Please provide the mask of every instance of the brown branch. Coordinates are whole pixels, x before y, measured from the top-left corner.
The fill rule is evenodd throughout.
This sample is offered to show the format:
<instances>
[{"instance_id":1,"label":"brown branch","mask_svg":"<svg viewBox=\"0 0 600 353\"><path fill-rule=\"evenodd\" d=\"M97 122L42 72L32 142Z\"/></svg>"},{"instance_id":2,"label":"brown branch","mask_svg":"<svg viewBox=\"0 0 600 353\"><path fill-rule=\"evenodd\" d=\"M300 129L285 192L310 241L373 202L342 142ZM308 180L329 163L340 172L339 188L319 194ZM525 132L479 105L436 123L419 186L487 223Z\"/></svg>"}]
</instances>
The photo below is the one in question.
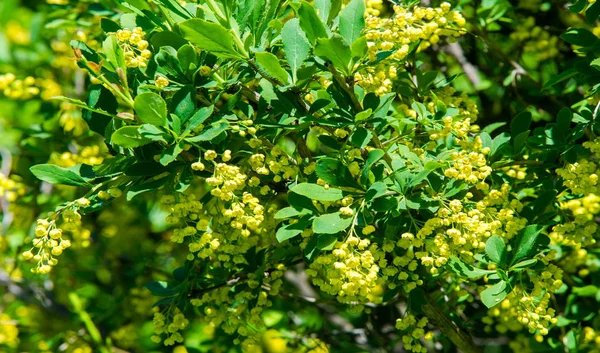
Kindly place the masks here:
<instances>
[{"instance_id":1,"label":"brown branch","mask_svg":"<svg viewBox=\"0 0 600 353\"><path fill-rule=\"evenodd\" d=\"M461 351L464 353L482 353L482 350L473 342L473 338L468 334L460 329L451 319L447 317L443 310L427 293L425 297L426 303L422 308L425 315L430 321L434 325Z\"/></svg>"}]
</instances>

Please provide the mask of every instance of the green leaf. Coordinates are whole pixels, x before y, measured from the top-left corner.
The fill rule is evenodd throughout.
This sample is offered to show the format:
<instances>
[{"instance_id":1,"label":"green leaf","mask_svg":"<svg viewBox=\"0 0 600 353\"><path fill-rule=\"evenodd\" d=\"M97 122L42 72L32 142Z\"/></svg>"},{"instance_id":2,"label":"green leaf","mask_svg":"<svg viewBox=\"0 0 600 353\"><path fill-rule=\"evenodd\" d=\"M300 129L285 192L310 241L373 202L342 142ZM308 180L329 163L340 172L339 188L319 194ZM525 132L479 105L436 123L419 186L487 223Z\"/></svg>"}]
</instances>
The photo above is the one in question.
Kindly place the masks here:
<instances>
[{"instance_id":1,"label":"green leaf","mask_svg":"<svg viewBox=\"0 0 600 353\"><path fill-rule=\"evenodd\" d=\"M325 157L318 160L316 164L316 173L318 177L322 179L327 183L333 186L344 186L357 188L361 189L361 186L356 182L346 166L341 161L337 159Z\"/></svg>"},{"instance_id":2,"label":"green leaf","mask_svg":"<svg viewBox=\"0 0 600 353\"><path fill-rule=\"evenodd\" d=\"M387 192L387 188L386 184L380 181L373 183L366 192L365 197L365 201L369 202L379 197L384 196Z\"/></svg>"},{"instance_id":3,"label":"green leaf","mask_svg":"<svg viewBox=\"0 0 600 353\"><path fill-rule=\"evenodd\" d=\"M589 24L593 24L598 18L600 15L600 2L596 2L592 4L586 9L585 15L586 19Z\"/></svg>"},{"instance_id":4,"label":"green leaf","mask_svg":"<svg viewBox=\"0 0 600 353\"><path fill-rule=\"evenodd\" d=\"M600 70L600 58L597 58L591 61L590 66L594 67L595 69Z\"/></svg>"},{"instance_id":5,"label":"green leaf","mask_svg":"<svg viewBox=\"0 0 600 353\"><path fill-rule=\"evenodd\" d=\"M279 60L274 54L267 52L255 52L256 61L261 68L265 70L268 75L275 78L282 83L285 84L289 83L289 78L288 73L284 70L279 62Z\"/></svg>"},{"instance_id":6,"label":"green leaf","mask_svg":"<svg viewBox=\"0 0 600 353\"><path fill-rule=\"evenodd\" d=\"M299 20L300 27L303 29L306 34L307 39L314 45L318 38L327 38L327 31L325 27L317 15L315 10L313 6L309 3L305 1L302 1L297 13Z\"/></svg>"},{"instance_id":7,"label":"green leaf","mask_svg":"<svg viewBox=\"0 0 600 353\"><path fill-rule=\"evenodd\" d=\"M115 71L119 67L125 75L127 71L124 54L122 49L114 36L108 36L103 43L103 51L107 58L107 62L111 68L112 67Z\"/></svg>"},{"instance_id":8,"label":"green leaf","mask_svg":"<svg viewBox=\"0 0 600 353\"><path fill-rule=\"evenodd\" d=\"M204 107L195 112L194 115L190 118L186 127L181 135L182 137L186 137L190 133L196 129L207 119L211 116L214 110L214 106L212 105L207 107Z\"/></svg>"},{"instance_id":9,"label":"green leaf","mask_svg":"<svg viewBox=\"0 0 600 353\"><path fill-rule=\"evenodd\" d=\"M200 49L205 50L217 56L228 58L244 58L245 56L239 53L234 46L234 39L233 34L219 24L210 22L200 19L190 19L179 24L179 27L183 34L184 38Z\"/></svg>"},{"instance_id":10,"label":"green leaf","mask_svg":"<svg viewBox=\"0 0 600 353\"><path fill-rule=\"evenodd\" d=\"M177 77L182 76L184 73L178 58L177 57L177 51L173 47L167 46L162 46L159 51L154 57L154 59L159 66L168 74L172 76Z\"/></svg>"},{"instance_id":11,"label":"green leaf","mask_svg":"<svg viewBox=\"0 0 600 353\"><path fill-rule=\"evenodd\" d=\"M572 288L572 292L577 295L581 297L596 297L599 293L600 289L596 286L592 285L586 285L588 286L580 287L576 287Z\"/></svg>"},{"instance_id":12,"label":"green leaf","mask_svg":"<svg viewBox=\"0 0 600 353\"><path fill-rule=\"evenodd\" d=\"M469 278L474 279L482 277L486 275L495 273L495 271L477 268L469 264L465 263L461 260L455 256L451 256L447 262L447 266L455 273L460 276Z\"/></svg>"},{"instance_id":13,"label":"green leaf","mask_svg":"<svg viewBox=\"0 0 600 353\"><path fill-rule=\"evenodd\" d=\"M310 44L305 34L301 28L298 19L294 18L286 22L281 31L281 35L284 51L287 61L291 69L294 83L297 79L297 71L302 65L309 55Z\"/></svg>"},{"instance_id":14,"label":"green leaf","mask_svg":"<svg viewBox=\"0 0 600 353\"><path fill-rule=\"evenodd\" d=\"M530 256L535 249L536 245L538 242L538 238L544 227L540 225L530 225L521 230L514 238L514 243L512 252L514 253L511 263L515 263L521 259Z\"/></svg>"},{"instance_id":15,"label":"green leaf","mask_svg":"<svg viewBox=\"0 0 600 353\"><path fill-rule=\"evenodd\" d=\"M51 184L87 187L91 186L83 177L71 170L50 164L38 164L30 168L30 171L40 180L47 182Z\"/></svg>"},{"instance_id":16,"label":"green leaf","mask_svg":"<svg viewBox=\"0 0 600 353\"><path fill-rule=\"evenodd\" d=\"M335 201L339 200L343 198L343 192L339 189L331 188L331 187L327 189L321 185L306 183L302 183L293 187L291 191L298 194L309 198L313 200L324 201Z\"/></svg>"},{"instance_id":17,"label":"green leaf","mask_svg":"<svg viewBox=\"0 0 600 353\"><path fill-rule=\"evenodd\" d=\"M366 147L369 143L373 137L373 135L370 131L365 128L361 127L358 127L350 137L350 142L361 149Z\"/></svg>"},{"instance_id":18,"label":"green leaf","mask_svg":"<svg viewBox=\"0 0 600 353\"><path fill-rule=\"evenodd\" d=\"M544 84L542 91L549 89L551 87L556 84L569 79L575 76L579 73L576 68L571 68L557 75L555 75L549 80Z\"/></svg>"},{"instance_id":19,"label":"green leaf","mask_svg":"<svg viewBox=\"0 0 600 353\"><path fill-rule=\"evenodd\" d=\"M167 120L167 110L166 103L159 94L147 92L138 95L135 99L134 104L134 108L140 120L144 123L150 124L161 127L166 126Z\"/></svg>"},{"instance_id":20,"label":"green leaf","mask_svg":"<svg viewBox=\"0 0 600 353\"><path fill-rule=\"evenodd\" d=\"M177 294L177 292L173 289L168 286L167 282L161 281L155 281L157 282L152 282L145 285L145 289L146 288L155 296L171 296Z\"/></svg>"},{"instance_id":21,"label":"green leaf","mask_svg":"<svg viewBox=\"0 0 600 353\"><path fill-rule=\"evenodd\" d=\"M597 41L597 37L593 33L586 29L582 28L572 28L563 33L560 37L562 39L573 45L584 47L589 47L593 45Z\"/></svg>"},{"instance_id":22,"label":"green leaf","mask_svg":"<svg viewBox=\"0 0 600 353\"><path fill-rule=\"evenodd\" d=\"M340 212L322 215L314 219L312 225L314 233L319 234L336 234L348 228L352 223L354 217L342 217Z\"/></svg>"},{"instance_id":23,"label":"green leaf","mask_svg":"<svg viewBox=\"0 0 600 353\"><path fill-rule=\"evenodd\" d=\"M487 308L491 308L501 302L506 297L507 293L507 289L508 285L506 281L502 280L497 283L491 286L484 290L481 294L481 299L483 303Z\"/></svg>"},{"instance_id":24,"label":"green leaf","mask_svg":"<svg viewBox=\"0 0 600 353\"><path fill-rule=\"evenodd\" d=\"M350 74L349 65L352 55L351 54L351 50L348 44L339 34L335 34L330 38L323 39L323 38L318 39L314 51L315 55L316 55L330 61L337 69L341 70L344 74L348 75Z\"/></svg>"},{"instance_id":25,"label":"green leaf","mask_svg":"<svg viewBox=\"0 0 600 353\"><path fill-rule=\"evenodd\" d=\"M210 128L204 131L198 135L193 137L185 139L190 142L210 141L218 136L229 128L229 124L226 120L222 120L212 124Z\"/></svg>"},{"instance_id":26,"label":"green leaf","mask_svg":"<svg viewBox=\"0 0 600 353\"><path fill-rule=\"evenodd\" d=\"M535 265L538 261L537 259L529 259L524 261L523 261L516 264L511 267L510 270L515 271L522 270L531 266Z\"/></svg>"},{"instance_id":27,"label":"green leaf","mask_svg":"<svg viewBox=\"0 0 600 353\"><path fill-rule=\"evenodd\" d=\"M486 241L485 250L487 257L493 262L500 265L504 260L506 250L506 246L502 237L497 235L492 236Z\"/></svg>"},{"instance_id":28,"label":"green leaf","mask_svg":"<svg viewBox=\"0 0 600 353\"><path fill-rule=\"evenodd\" d=\"M352 45L360 35L365 25L365 21L364 17L366 9L365 2L364 0L351 0L341 12L339 16L339 32L348 44Z\"/></svg>"},{"instance_id":29,"label":"green leaf","mask_svg":"<svg viewBox=\"0 0 600 353\"><path fill-rule=\"evenodd\" d=\"M189 44L185 44L178 49L177 53L177 57L180 63L180 65L184 71L193 71L197 66L197 60L198 62L196 50Z\"/></svg>"},{"instance_id":30,"label":"green leaf","mask_svg":"<svg viewBox=\"0 0 600 353\"><path fill-rule=\"evenodd\" d=\"M380 149L374 149L370 151L369 152L369 153L362 172L361 179L361 184L365 185L369 177L369 173L371 166L375 163L385 155L384 151Z\"/></svg>"},{"instance_id":31,"label":"green leaf","mask_svg":"<svg viewBox=\"0 0 600 353\"><path fill-rule=\"evenodd\" d=\"M176 159L183 150L184 142L182 141L178 143L162 150L159 160L160 164L164 166L166 166L176 160Z\"/></svg>"},{"instance_id":32,"label":"green leaf","mask_svg":"<svg viewBox=\"0 0 600 353\"><path fill-rule=\"evenodd\" d=\"M307 215L312 213L311 210L305 209L306 208L299 209L292 207L286 207L281 209L274 215L274 219L278 220L281 219L286 219L301 216Z\"/></svg>"},{"instance_id":33,"label":"green leaf","mask_svg":"<svg viewBox=\"0 0 600 353\"><path fill-rule=\"evenodd\" d=\"M139 130L139 126L124 126L119 129L112 134L111 138L111 142L124 148L133 148L141 146L152 142L152 139L147 138L143 136Z\"/></svg>"},{"instance_id":34,"label":"green leaf","mask_svg":"<svg viewBox=\"0 0 600 353\"><path fill-rule=\"evenodd\" d=\"M285 225L279 228L276 233L276 239L281 243L296 236L300 234L309 227L308 219L304 221L300 221L296 223L290 224Z\"/></svg>"}]
</instances>

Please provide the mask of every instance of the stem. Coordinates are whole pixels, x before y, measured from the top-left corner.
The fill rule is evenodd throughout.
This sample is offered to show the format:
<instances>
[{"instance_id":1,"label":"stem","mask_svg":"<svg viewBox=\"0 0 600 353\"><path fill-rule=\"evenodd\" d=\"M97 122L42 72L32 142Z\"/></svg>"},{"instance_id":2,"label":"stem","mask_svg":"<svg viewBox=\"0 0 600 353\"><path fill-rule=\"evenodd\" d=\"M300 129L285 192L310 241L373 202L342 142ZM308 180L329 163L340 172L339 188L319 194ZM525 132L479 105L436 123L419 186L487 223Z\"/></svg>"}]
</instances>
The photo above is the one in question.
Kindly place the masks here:
<instances>
[{"instance_id":1,"label":"stem","mask_svg":"<svg viewBox=\"0 0 600 353\"><path fill-rule=\"evenodd\" d=\"M69 295L69 300L73 306L74 312L78 314L81 320L84 324L94 343L97 347L101 353L111 353L104 344L101 334L88 313L83 309L80 299L76 293L70 292Z\"/></svg>"},{"instance_id":2,"label":"stem","mask_svg":"<svg viewBox=\"0 0 600 353\"><path fill-rule=\"evenodd\" d=\"M481 353L482 351L479 347L475 345L471 336L457 327L455 323L445 315L442 308L428 295L425 296L426 303L422 308L425 315L440 331L442 333L447 336L450 340L458 349L464 353Z\"/></svg>"}]
</instances>

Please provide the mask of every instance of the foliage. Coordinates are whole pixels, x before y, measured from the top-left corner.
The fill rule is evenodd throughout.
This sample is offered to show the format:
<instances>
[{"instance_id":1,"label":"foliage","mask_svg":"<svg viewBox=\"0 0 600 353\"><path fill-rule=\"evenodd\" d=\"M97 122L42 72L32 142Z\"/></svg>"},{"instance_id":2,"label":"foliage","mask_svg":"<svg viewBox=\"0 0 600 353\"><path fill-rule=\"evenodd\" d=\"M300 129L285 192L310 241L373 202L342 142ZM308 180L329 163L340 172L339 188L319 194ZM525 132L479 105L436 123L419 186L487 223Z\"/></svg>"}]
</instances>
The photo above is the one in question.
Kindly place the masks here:
<instances>
[{"instance_id":1,"label":"foliage","mask_svg":"<svg viewBox=\"0 0 600 353\"><path fill-rule=\"evenodd\" d=\"M453 3L434 1L329 0L302 1L48 0L44 2L0 2L0 127L1 131L0 350L8 352L339 352L435 351L598 352L600 323L599 221L600 95L600 2L462 0Z\"/></svg>"}]
</instances>

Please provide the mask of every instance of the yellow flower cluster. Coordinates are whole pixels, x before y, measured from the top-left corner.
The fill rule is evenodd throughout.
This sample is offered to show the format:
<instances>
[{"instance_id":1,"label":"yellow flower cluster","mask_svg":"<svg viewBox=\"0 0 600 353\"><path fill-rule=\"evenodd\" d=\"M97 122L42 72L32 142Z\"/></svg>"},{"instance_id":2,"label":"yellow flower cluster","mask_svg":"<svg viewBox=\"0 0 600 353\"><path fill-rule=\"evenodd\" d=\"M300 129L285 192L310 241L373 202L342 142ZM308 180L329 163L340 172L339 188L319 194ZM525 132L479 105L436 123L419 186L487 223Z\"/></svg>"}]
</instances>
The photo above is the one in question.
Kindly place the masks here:
<instances>
[{"instance_id":1,"label":"yellow flower cluster","mask_svg":"<svg viewBox=\"0 0 600 353\"><path fill-rule=\"evenodd\" d=\"M381 95L392 92L393 80L402 68L401 62L410 52L411 44L421 40L418 50L423 50L438 43L441 37L455 38L465 33L464 27L467 23L460 13L456 11L450 11L451 5L445 1L437 8L420 7L406 8L399 5L394 6L394 14L392 18L381 18L372 11L366 18L367 31L365 35L368 42L369 59L375 63L378 55L388 56L379 65L366 67L354 75L355 82L368 91Z\"/></svg>"},{"instance_id":2,"label":"yellow flower cluster","mask_svg":"<svg viewBox=\"0 0 600 353\"><path fill-rule=\"evenodd\" d=\"M591 353L600 353L600 332L589 326L585 326L583 329L581 344L581 348L586 350L586 352Z\"/></svg>"},{"instance_id":3,"label":"yellow flower cluster","mask_svg":"<svg viewBox=\"0 0 600 353\"><path fill-rule=\"evenodd\" d=\"M152 55L152 52L148 49L149 43L144 39L146 35L140 27L137 27L132 30L126 29L120 30L115 33L109 33L112 35L118 40L123 49L127 67L134 68L145 68L149 59Z\"/></svg>"},{"instance_id":4,"label":"yellow flower cluster","mask_svg":"<svg viewBox=\"0 0 600 353\"><path fill-rule=\"evenodd\" d=\"M60 106L61 110L60 111L59 123L63 128L65 132L69 132L73 134L73 136L80 136L89 130L88 126L84 119L82 118L81 109L72 104L67 102L63 102Z\"/></svg>"},{"instance_id":5,"label":"yellow flower cluster","mask_svg":"<svg viewBox=\"0 0 600 353\"><path fill-rule=\"evenodd\" d=\"M310 265L306 273L312 278L312 282L325 292L336 296L338 301L349 304L380 303L384 285L389 275L394 275L399 271L393 267L388 266L384 251L367 239L361 239L351 234L344 242L337 241L331 253L319 255Z\"/></svg>"},{"instance_id":6,"label":"yellow flower cluster","mask_svg":"<svg viewBox=\"0 0 600 353\"><path fill-rule=\"evenodd\" d=\"M90 146L84 146L81 150L76 153L68 152L64 152L60 154L52 154L50 158L49 163L57 165L65 168L72 167L78 164L98 165L102 163L105 156L105 152L97 145L92 145Z\"/></svg>"},{"instance_id":7,"label":"yellow flower cluster","mask_svg":"<svg viewBox=\"0 0 600 353\"><path fill-rule=\"evenodd\" d=\"M428 323L428 319L425 317L418 319L411 314L407 314L404 318L397 318L395 328L404 332L402 339L405 350L417 353L427 353L428 349L419 342L422 338L429 340L433 339L433 332L425 332L425 329Z\"/></svg>"},{"instance_id":8,"label":"yellow flower cluster","mask_svg":"<svg viewBox=\"0 0 600 353\"><path fill-rule=\"evenodd\" d=\"M596 243L595 237L597 237L598 231L598 226L595 220L596 215L600 212L600 196L591 193L586 196L578 199L573 199L561 202L560 205L561 210L569 211L573 218L553 227L550 236L554 244L560 245L571 246L579 249L584 248Z\"/></svg>"},{"instance_id":9,"label":"yellow flower cluster","mask_svg":"<svg viewBox=\"0 0 600 353\"><path fill-rule=\"evenodd\" d=\"M158 76L155 80L155 84L157 88L162 89L168 86L169 84L169 80L163 76Z\"/></svg>"},{"instance_id":10,"label":"yellow flower cluster","mask_svg":"<svg viewBox=\"0 0 600 353\"><path fill-rule=\"evenodd\" d=\"M522 43L523 49L525 53L529 53L535 55L535 59L539 62L555 57L559 54L559 37L551 34L540 26L536 26L535 19L534 17L529 17L523 21L519 21L515 31L510 34L511 39Z\"/></svg>"},{"instance_id":11,"label":"yellow flower cluster","mask_svg":"<svg viewBox=\"0 0 600 353\"><path fill-rule=\"evenodd\" d=\"M11 73L0 75L0 92L9 99L20 100L28 100L40 95L42 99L47 100L54 96L61 94L62 90L58 84L52 80L36 78L29 76L23 79L17 79L15 75Z\"/></svg>"},{"instance_id":12,"label":"yellow flower cluster","mask_svg":"<svg viewBox=\"0 0 600 353\"><path fill-rule=\"evenodd\" d=\"M43 219L39 219L34 232L36 237L33 241L33 247L29 250L22 253L24 260L33 260L37 262L37 266L31 272L43 274L49 273L52 267L56 265L59 261L54 257L61 255L64 250L71 246L71 242L67 239L63 239L63 229L57 228L55 220ZM64 213L74 216L77 212L69 210ZM37 249L36 254L32 253Z\"/></svg>"},{"instance_id":13,"label":"yellow flower cluster","mask_svg":"<svg viewBox=\"0 0 600 353\"><path fill-rule=\"evenodd\" d=\"M552 293L546 292L546 288L540 287L537 282L533 290L530 294L517 285L509 295L498 305L488 310L488 315L481 320L486 325L485 332L491 332L495 331L503 334L509 331L517 332L527 328L530 333L536 333L536 339L541 341L543 335L547 335L549 326L556 324L557 320L554 309L548 307ZM551 286L547 291L557 291L556 286Z\"/></svg>"},{"instance_id":14,"label":"yellow flower cluster","mask_svg":"<svg viewBox=\"0 0 600 353\"><path fill-rule=\"evenodd\" d=\"M256 346L265 328L264 322L261 316L264 309L270 307L272 303L268 296L277 296L283 282L282 278L286 267L282 264L277 264L274 270L259 275L252 273L247 274L247 283L249 290L231 292L232 286L227 285L206 292L199 298L190 299L191 304L201 309L206 319L214 326L219 327L229 334L237 334L239 338L234 339L234 343L241 345L242 351L247 351L251 348Z\"/></svg>"},{"instance_id":15,"label":"yellow flower cluster","mask_svg":"<svg viewBox=\"0 0 600 353\"><path fill-rule=\"evenodd\" d=\"M458 109L458 115L463 119L469 119L469 122L474 122L477 120L479 112L476 102L468 96L467 92L463 92L458 96L456 90L453 86L447 86L435 91L437 99L446 105L446 107L452 107ZM432 96L427 104L428 109L434 114L436 104L435 100ZM468 127L473 131L479 128L474 125Z\"/></svg>"},{"instance_id":16,"label":"yellow flower cluster","mask_svg":"<svg viewBox=\"0 0 600 353\"><path fill-rule=\"evenodd\" d=\"M480 153L475 151L468 151L462 150L458 152L452 152L451 155L450 167L444 170L444 175L449 178L466 181L470 184L476 184L481 183L492 173L492 168L487 165L487 161L484 153ZM481 187L486 187L482 185Z\"/></svg>"},{"instance_id":17,"label":"yellow flower cluster","mask_svg":"<svg viewBox=\"0 0 600 353\"><path fill-rule=\"evenodd\" d=\"M9 42L22 45L26 45L30 44L31 40L31 36L30 32L26 29L18 22L14 20L11 20L6 23L6 27L4 32L6 36L6 38Z\"/></svg>"},{"instance_id":18,"label":"yellow flower cluster","mask_svg":"<svg viewBox=\"0 0 600 353\"><path fill-rule=\"evenodd\" d=\"M0 346L4 345L13 348L17 347L19 343L19 331L17 325L17 321L12 319L7 313L0 313Z\"/></svg>"},{"instance_id":19,"label":"yellow flower cluster","mask_svg":"<svg viewBox=\"0 0 600 353\"><path fill-rule=\"evenodd\" d=\"M432 236L432 241L425 242L425 249L414 254L434 274L438 273L438 268L444 265L450 256L454 255L468 260L485 248L485 244L488 238L493 235L499 235L508 240L518 233L526 224L526 219L518 217L518 213L523 207L519 201L510 197L510 184L503 184L500 190L495 189L489 190L488 194L479 201L475 202L469 200L472 195L468 194L464 200L453 200L439 209L436 216L427 220L422 228L417 233L415 238L419 241L418 245L422 244L424 240Z\"/></svg>"},{"instance_id":20,"label":"yellow flower cluster","mask_svg":"<svg viewBox=\"0 0 600 353\"><path fill-rule=\"evenodd\" d=\"M155 335L151 337L153 342L159 343L162 339L164 344L168 346L183 342L183 337L180 331L184 330L189 325L189 320L185 318L184 314L176 307L170 307L166 315L160 312L156 307L153 320L153 331ZM162 335L167 336L163 341Z\"/></svg>"},{"instance_id":21,"label":"yellow flower cluster","mask_svg":"<svg viewBox=\"0 0 600 353\"><path fill-rule=\"evenodd\" d=\"M17 177L8 177L1 172L0 173L0 197L5 198L8 202L13 203L17 201L21 197L25 195L27 191L26 185L19 181L14 179Z\"/></svg>"}]
</instances>

